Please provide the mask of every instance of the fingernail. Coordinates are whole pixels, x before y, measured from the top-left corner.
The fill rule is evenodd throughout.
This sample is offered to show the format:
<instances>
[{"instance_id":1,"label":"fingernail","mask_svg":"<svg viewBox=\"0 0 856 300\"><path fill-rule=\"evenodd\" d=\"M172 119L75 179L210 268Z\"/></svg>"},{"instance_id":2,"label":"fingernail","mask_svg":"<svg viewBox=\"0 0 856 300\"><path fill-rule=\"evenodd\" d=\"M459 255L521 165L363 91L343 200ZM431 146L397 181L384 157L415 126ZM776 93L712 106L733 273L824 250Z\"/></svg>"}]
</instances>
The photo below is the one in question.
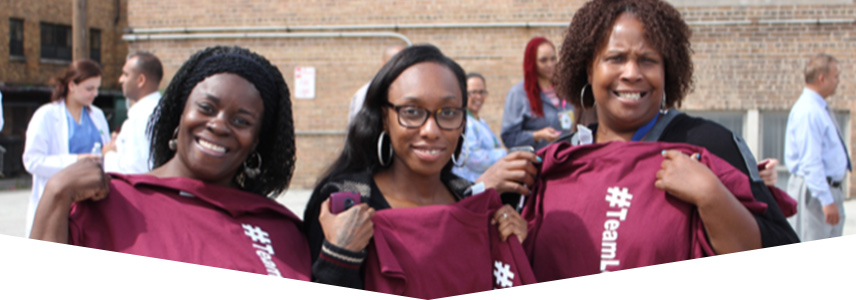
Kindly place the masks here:
<instances>
[{"instance_id":1,"label":"fingernail","mask_svg":"<svg viewBox=\"0 0 856 300\"><path fill-rule=\"evenodd\" d=\"M697 160L699 160L699 162L701 157L700 153L699 153L695 154L696 161Z\"/></svg>"},{"instance_id":2,"label":"fingernail","mask_svg":"<svg viewBox=\"0 0 856 300\"><path fill-rule=\"evenodd\" d=\"M662 156L666 156L666 150L662 150L661 153Z\"/></svg>"},{"instance_id":3,"label":"fingernail","mask_svg":"<svg viewBox=\"0 0 856 300\"><path fill-rule=\"evenodd\" d=\"M540 157L536 156L537 160L539 163L543 162L543 159Z\"/></svg>"}]
</instances>

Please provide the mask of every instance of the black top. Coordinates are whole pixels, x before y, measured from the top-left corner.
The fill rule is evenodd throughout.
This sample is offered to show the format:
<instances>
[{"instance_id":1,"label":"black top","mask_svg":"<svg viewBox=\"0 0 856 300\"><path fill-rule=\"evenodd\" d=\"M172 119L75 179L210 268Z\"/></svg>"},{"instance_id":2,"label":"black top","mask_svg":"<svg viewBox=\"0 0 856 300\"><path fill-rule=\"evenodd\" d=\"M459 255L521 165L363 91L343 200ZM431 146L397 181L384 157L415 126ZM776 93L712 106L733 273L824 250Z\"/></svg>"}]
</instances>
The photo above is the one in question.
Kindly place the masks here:
<instances>
[{"instance_id":1,"label":"black top","mask_svg":"<svg viewBox=\"0 0 856 300\"><path fill-rule=\"evenodd\" d=\"M387 209L391 207L375 183L372 173L367 172L333 175L321 181L313 191L304 213L304 230L308 239L313 267L312 271L313 281L333 285L363 289L363 283L361 267L365 255L365 251L357 253L334 246L326 241L318 219L322 202L329 198L330 194L338 192L353 192L361 194L362 202L377 210ZM462 199L465 191L472 183L454 175L441 176L442 181L457 200ZM322 245L326 248L322 252Z\"/></svg>"},{"instance_id":2,"label":"black top","mask_svg":"<svg viewBox=\"0 0 856 300\"><path fill-rule=\"evenodd\" d=\"M715 122L681 113L671 113L673 118L660 118L668 122L655 139L662 142L684 143L703 147L713 154L723 159L742 172L750 178L751 189L756 200L766 203L768 207L765 213L760 215L753 214L760 229L763 247L770 247L800 242L798 237L782 213L769 189L757 175L757 168L754 172L754 177L748 166L757 167L753 156L743 156L740 148L748 149L742 139L726 128ZM566 135L557 140L568 142L572 141L572 135ZM594 133L597 129L597 123L589 126ZM655 134L654 130L650 134Z\"/></svg>"}]
</instances>

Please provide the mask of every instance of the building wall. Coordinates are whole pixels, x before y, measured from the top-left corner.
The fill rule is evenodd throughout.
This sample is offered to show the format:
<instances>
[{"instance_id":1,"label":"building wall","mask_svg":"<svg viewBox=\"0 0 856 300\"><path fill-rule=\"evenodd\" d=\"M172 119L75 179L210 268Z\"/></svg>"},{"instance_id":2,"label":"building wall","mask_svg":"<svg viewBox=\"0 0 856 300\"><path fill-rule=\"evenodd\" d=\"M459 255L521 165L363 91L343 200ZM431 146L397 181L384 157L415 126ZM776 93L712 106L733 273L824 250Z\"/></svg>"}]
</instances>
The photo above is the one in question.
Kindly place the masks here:
<instances>
[{"instance_id":1,"label":"building wall","mask_svg":"<svg viewBox=\"0 0 856 300\"><path fill-rule=\"evenodd\" d=\"M31 1L13 0L0 2L0 52L0 90L3 94L3 114L5 125L0 135L0 144L8 151L2 156L3 164L2 173L7 176L26 175L21 159L26 128L33 113L40 105L49 101L52 88L49 84L50 79L63 71L71 61L41 59L41 22L72 26L72 0L45 0ZM87 0L87 35L90 29L98 29L101 33L100 61L103 69L102 84L99 97L95 98L95 104L104 110L114 128L123 121L124 107L119 107L119 112L115 108L115 97L121 97L121 88L117 82L128 50L127 43L121 40L123 29L127 27L127 0ZM24 51L23 60L18 57L11 58L9 48L10 27L9 18L22 19L24 24Z\"/></svg>"},{"instance_id":2,"label":"building wall","mask_svg":"<svg viewBox=\"0 0 856 300\"><path fill-rule=\"evenodd\" d=\"M466 23L516 23L535 22L559 24L558 26L533 24L527 27L341 30L346 32L387 31L402 34L415 43L430 43L439 47L468 71L480 72L486 76L490 96L481 114L498 134L506 91L522 79L522 56L526 42L533 36L546 36L558 46L573 14L585 1L564 1L505 0L501 1L439 0L428 2L388 1L219 1L216 5L201 1L129 0L129 27L136 29L171 28L348 25L443 24ZM856 87L851 83L856 70L856 39L852 35L856 10L852 1L831 0L812 5L795 0L786 5L771 5L764 1L739 1L750 5L712 6L703 1L675 1L694 32L695 91L686 98L683 108L693 110L738 110L787 111L799 95L803 85L801 72L806 60L814 53L827 52L839 58L842 77L837 95L829 99L832 107L839 110L852 111ZM380 57L385 46L401 42L393 38L294 38L256 39L206 39L139 41L130 43L130 50L149 50L162 57L168 80L186 58L199 49L215 44L237 44L251 49L267 57L280 68L292 89L295 66L313 66L317 71L315 99L293 99L298 146L298 166L291 187L311 188L321 171L333 160L343 144L349 102L353 93L370 79L380 66ZM804 19L845 20L849 23L825 24L767 24L763 22Z\"/></svg>"},{"instance_id":3,"label":"building wall","mask_svg":"<svg viewBox=\"0 0 856 300\"><path fill-rule=\"evenodd\" d=\"M40 59L41 48L40 22L72 26L72 0L40 0L38 1L0 1L0 36L5 37L0 44L0 84L12 86L29 85L46 85L50 78L60 73L70 62L50 62ZM128 0L87 0L87 27L101 30L102 40L101 61L104 72L101 89L121 89L117 82L127 52L127 43L121 41L122 30L127 26L126 10ZM10 61L9 50L9 18L24 19L24 48L26 61Z\"/></svg>"}]
</instances>

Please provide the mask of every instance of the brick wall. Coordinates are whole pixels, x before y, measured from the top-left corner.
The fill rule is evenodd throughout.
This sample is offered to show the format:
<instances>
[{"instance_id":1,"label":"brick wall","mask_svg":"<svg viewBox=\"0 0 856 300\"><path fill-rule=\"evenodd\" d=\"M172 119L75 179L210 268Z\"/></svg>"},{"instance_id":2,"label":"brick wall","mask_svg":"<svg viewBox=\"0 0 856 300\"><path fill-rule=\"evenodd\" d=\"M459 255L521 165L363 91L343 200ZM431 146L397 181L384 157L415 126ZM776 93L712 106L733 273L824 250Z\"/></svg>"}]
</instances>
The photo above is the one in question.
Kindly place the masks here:
<instances>
[{"instance_id":1,"label":"brick wall","mask_svg":"<svg viewBox=\"0 0 856 300\"><path fill-rule=\"evenodd\" d=\"M0 44L0 84L11 85L37 85L46 86L51 77L55 76L67 67L68 63L43 62L40 58L41 49L40 22L72 26L72 0L41 0L39 1L0 1L0 37L5 37ZM87 27L101 30L102 42L101 47L101 61L104 72L102 80L102 89L121 89L117 82L127 52L127 43L121 41L122 30L127 26L126 12L127 8L127 0L87 0ZM9 18L24 19L24 53L27 61L10 61L9 52ZM116 4L120 5L117 11ZM117 13L119 18L116 23Z\"/></svg>"},{"instance_id":2,"label":"brick wall","mask_svg":"<svg viewBox=\"0 0 856 300\"><path fill-rule=\"evenodd\" d=\"M831 5L679 6L694 32L696 89L684 102L684 109L743 110L753 108L765 110L788 110L802 89L802 69L808 57L817 52L828 52L841 60L841 84L831 103L835 109L854 111L852 104L856 89L851 82L856 73L856 37L852 36L856 7L852 3ZM496 1L440 0L428 2L390 1L219 1L217 5L201 1L129 0L129 27L136 29L172 27L221 27L472 23L535 22L569 23L574 12L585 1L548 1L516 0ZM298 132L298 167L291 186L295 188L311 188L320 172L335 158L343 143L349 101L354 92L369 80L380 66L380 57L384 48L400 41L392 38L323 38L281 39L228 39L139 41L130 44L130 50L150 50L163 58L167 80L190 54L206 46L220 44L238 44L263 54L279 67L292 88L294 66L313 66L317 69L316 98L311 100L294 99L295 121ZM351 31L393 31L406 36L415 43L433 43L468 70L484 74L491 94L481 114L498 134L506 91L522 79L522 57L525 44L532 36L543 35L559 45L566 27L529 27L360 30ZM761 20L819 19L851 19L847 24L759 24ZM750 21L748 25L709 24L713 21Z\"/></svg>"}]
</instances>

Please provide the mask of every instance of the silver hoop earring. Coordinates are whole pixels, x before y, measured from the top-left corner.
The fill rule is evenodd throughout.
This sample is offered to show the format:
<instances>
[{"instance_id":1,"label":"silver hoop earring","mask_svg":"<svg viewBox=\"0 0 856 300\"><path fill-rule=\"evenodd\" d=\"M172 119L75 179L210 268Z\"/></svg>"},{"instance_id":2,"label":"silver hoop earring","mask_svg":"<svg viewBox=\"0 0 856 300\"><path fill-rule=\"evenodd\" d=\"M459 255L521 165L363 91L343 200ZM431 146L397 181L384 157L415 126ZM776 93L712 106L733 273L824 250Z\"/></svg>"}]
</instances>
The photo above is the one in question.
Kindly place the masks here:
<instances>
[{"instance_id":1,"label":"silver hoop earring","mask_svg":"<svg viewBox=\"0 0 856 300\"><path fill-rule=\"evenodd\" d=\"M666 108L666 94L665 87L663 90L661 103L660 108L660 110L661 112L665 112Z\"/></svg>"},{"instance_id":2,"label":"silver hoop earring","mask_svg":"<svg viewBox=\"0 0 856 300\"><path fill-rule=\"evenodd\" d=\"M386 166L390 164L392 160L393 152L393 150L391 144L390 145L389 155L388 156L387 161L384 161L382 153L384 136L385 137L387 132L383 131L380 135L378 141L377 147L377 151L379 162L381 166Z\"/></svg>"},{"instance_id":3,"label":"silver hoop earring","mask_svg":"<svg viewBox=\"0 0 856 300\"><path fill-rule=\"evenodd\" d=\"M452 161L454 166L460 168L462 168L466 163L468 159L468 155L469 155L468 149L466 146L466 139L463 133L462 133L461 137L462 141L461 152L462 153L464 154L464 158L460 161L456 160L456 156L454 153L452 156Z\"/></svg>"},{"instance_id":4,"label":"silver hoop earring","mask_svg":"<svg viewBox=\"0 0 856 300\"><path fill-rule=\"evenodd\" d=\"M581 113L580 114L580 122L585 116L585 107L584 98L585 92L588 86L590 86L590 84L588 82L582 89L581 91L580 98ZM584 124L585 123L579 122L580 124Z\"/></svg>"},{"instance_id":5,"label":"silver hoop earring","mask_svg":"<svg viewBox=\"0 0 856 300\"><path fill-rule=\"evenodd\" d=\"M177 138L178 128L176 128L173 135L173 138L168 141L168 146L170 150L175 151L176 151L177 147Z\"/></svg>"},{"instance_id":6,"label":"silver hoop earring","mask_svg":"<svg viewBox=\"0 0 856 300\"><path fill-rule=\"evenodd\" d=\"M255 152L251 153L247 160L245 160L243 164L244 168L244 173L250 178L254 178L260 174L261 172L262 160L261 156L258 152ZM248 161L251 160L253 156L255 156L257 161L257 163L255 167L251 167L248 165Z\"/></svg>"}]
</instances>

